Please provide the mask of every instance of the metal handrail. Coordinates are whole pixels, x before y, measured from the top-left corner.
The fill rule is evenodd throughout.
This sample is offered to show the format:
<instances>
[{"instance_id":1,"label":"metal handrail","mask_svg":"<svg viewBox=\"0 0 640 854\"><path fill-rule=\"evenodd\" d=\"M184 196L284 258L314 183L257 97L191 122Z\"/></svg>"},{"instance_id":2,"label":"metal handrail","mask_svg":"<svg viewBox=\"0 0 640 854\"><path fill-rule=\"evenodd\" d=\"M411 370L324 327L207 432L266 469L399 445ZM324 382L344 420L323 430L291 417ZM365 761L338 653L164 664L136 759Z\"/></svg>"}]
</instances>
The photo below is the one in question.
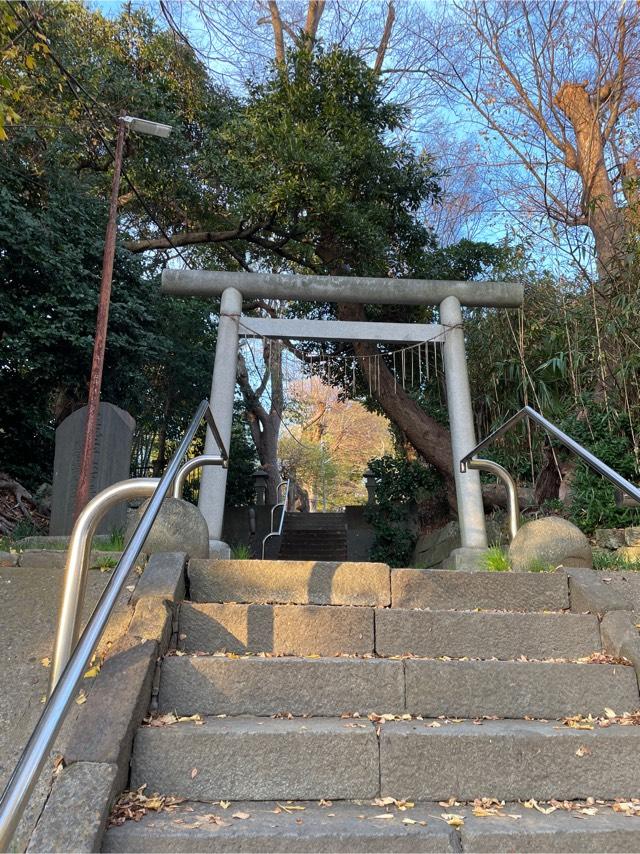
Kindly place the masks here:
<instances>
[{"instance_id":1,"label":"metal handrail","mask_svg":"<svg viewBox=\"0 0 640 854\"><path fill-rule=\"evenodd\" d=\"M173 497L181 499L183 494L184 486L187 476L195 469L211 465L221 465L226 468L229 461L222 456L206 455L199 455L186 462L180 470L175 480L173 490Z\"/></svg>"},{"instance_id":2,"label":"metal handrail","mask_svg":"<svg viewBox=\"0 0 640 854\"><path fill-rule=\"evenodd\" d=\"M479 458L475 458L466 461L466 467L475 470L482 470L492 474L502 480L505 486L507 493L507 499L509 523L509 532L511 541L515 537L519 528L520 519L518 495L516 482L508 471L501 465L491 460Z\"/></svg>"},{"instance_id":3,"label":"metal handrail","mask_svg":"<svg viewBox=\"0 0 640 854\"><path fill-rule=\"evenodd\" d=\"M507 432L514 426L526 417L543 427L545 431L578 456L593 470L610 481L618 489L640 503L640 489L631 483L538 412L529 406L525 406L496 430L479 443L476 447L460 460L460 470L464 473L469 468L484 468L480 463L493 462L473 458L478 453ZM510 516L519 511L516 493L515 500L511 490L507 488L508 497L510 504ZM493 473L504 478L495 468L497 464L493 463Z\"/></svg>"},{"instance_id":4,"label":"metal handrail","mask_svg":"<svg viewBox=\"0 0 640 854\"><path fill-rule=\"evenodd\" d=\"M281 536L288 503L289 489L290 482L288 479L279 482L276 492L276 503L271 510L271 531L264 538L262 544L262 558L264 561L267 541L272 537ZM274 515L275 511L278 507L282 507L278 528L274 530ZM278 501L280 495L280 491L283 486L285 487L284 497L282 501Z\"/></svg>"},{"instance_id":5,"label":"metal handrail","mask_svg":"<svg viewBox=\"0 0 640 854\"><path fill-rule=\"evenodd\" d=\"M0 799L0 851L8 850L11 839L68 710L72 703L126 580L146 540L164 499L180 470L180 463L187 451L204 415L210 427L213 420L208 401L202 400L181 442L161 479L154 486L149 503L118 563L70 657L49 697ZM65 631L72 635L75 630L77 607L65 610ZM75 554L81 558L86 554L78 537ZM227 459L227 454L218 434L221 456ZM76 591L82 592L83 583L75 578ZM145 479L145 488L150 488L149 479ZM215 424L211 431L216 435Z\"/></svg>"},{"instance_id":6,"label":"metal handrail","mask_svg":"<svg viewBox=\"0 0 640 854\"><path fill-rule=\"evenodd\" d=\"M53 650L49 686L49 694L51 694L69 660L78 640L80 632L92 541L95 532L102 518L112 507L125 500L151 497L160 482L160 478L137 478L115 483L104 489L87 504L76 520L69 543L63 579L62 597L59 611Z\"/></svg>"}]
</instances>

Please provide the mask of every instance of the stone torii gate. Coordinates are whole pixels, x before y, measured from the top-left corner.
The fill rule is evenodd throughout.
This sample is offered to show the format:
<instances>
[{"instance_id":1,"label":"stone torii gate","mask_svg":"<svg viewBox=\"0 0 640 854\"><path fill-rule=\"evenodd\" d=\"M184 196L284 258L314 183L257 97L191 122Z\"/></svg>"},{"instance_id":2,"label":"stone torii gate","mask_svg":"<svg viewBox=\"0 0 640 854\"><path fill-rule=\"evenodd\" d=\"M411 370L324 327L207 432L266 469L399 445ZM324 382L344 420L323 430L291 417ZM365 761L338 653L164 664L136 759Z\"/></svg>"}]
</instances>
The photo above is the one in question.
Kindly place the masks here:
<instances>
[{"instance_id":1,"label":"stone torii gate","mask_svg":"<svg viewBox=\"0 0 640 854\"><path fill-rule=\"evenodd\" d=\"M465 351L461 306L509 308L523 305L523 286L517 283L444 281L404 279L224 272L166 269L162 277L162 292L183 296L208 297L221 296L220 317L210 399L222 440L228 448L231 433L240 330L246 336L303 340L367 340L413 344L434 340L443 342L445 379L450 422L455 484L462 548L476 552L488 548L479 472L471 469L461 473L459 462L476 444ZM439 305L440 325L265 319L242 316L242 298L373 304ZM199 507L208 523L212 556L227 547L221 541L227 470L219 467L205 467L202 472ZM217 452L215 440L208 429L205 445L205 454Z\"/></svg>"}]
</instances>

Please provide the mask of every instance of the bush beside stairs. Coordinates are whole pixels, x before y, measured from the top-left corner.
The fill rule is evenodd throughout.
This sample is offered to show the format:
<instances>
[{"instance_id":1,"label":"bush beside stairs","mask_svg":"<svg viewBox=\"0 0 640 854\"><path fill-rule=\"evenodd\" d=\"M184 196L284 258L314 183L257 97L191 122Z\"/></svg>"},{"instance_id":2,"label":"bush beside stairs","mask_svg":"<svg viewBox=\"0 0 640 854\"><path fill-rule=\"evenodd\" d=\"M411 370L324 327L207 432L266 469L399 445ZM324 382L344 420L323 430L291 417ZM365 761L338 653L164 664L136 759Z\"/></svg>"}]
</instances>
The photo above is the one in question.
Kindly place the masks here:
<instances>
[{"instance_id":1,"label":"bush beside stairs","mask_svg":"<svg viewBox=\"0 0 640 854\"><path fill-rule=\"evenodd\" d=\"M346 851L640 851L640 817L627 815L640 793L640 726L627 725L640 706L635 668L604 653L598 614L571 612L567 573L495 573L440 570L389 569L386 565L305 561L191 561L187 568L187 597L178 605L173 647L163 658L152 702L153 713L135 733L128 789L144 788L136 801L161 794L139 820L119 821L118 805L102 845L105 852ZM569 802L554 810L549 801Z\"/></svg>"}]
</instances>

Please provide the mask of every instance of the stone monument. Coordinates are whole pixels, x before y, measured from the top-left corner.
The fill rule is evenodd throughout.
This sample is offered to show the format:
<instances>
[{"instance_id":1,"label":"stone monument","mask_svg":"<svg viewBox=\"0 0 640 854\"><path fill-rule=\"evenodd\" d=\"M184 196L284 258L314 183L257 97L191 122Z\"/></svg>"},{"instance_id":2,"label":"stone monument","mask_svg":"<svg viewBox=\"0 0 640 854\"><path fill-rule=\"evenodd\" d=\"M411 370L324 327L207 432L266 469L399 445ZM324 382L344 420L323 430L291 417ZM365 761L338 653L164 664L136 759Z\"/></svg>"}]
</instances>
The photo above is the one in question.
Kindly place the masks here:
<instances>
[{"instance_id":1,"label":"stone monument","mask_svg":"<svg viewBox=\"0 0 640 854\"><path fill-rule=\"evenodd\" d=\"M83 407L66 418L56 430L52 497L51 504L50 535L70 535L73 526L76 492L86 419L87 407ZM99 410L95 450L90 483L90 497L115 482L129 478L133 433L136 422L127 412L112 404L101 402ZM98 528L98 533L110 533L115 529L124 529L126 524L126 503L113 508L102 520Z\"/></svg>"}]
</instances>

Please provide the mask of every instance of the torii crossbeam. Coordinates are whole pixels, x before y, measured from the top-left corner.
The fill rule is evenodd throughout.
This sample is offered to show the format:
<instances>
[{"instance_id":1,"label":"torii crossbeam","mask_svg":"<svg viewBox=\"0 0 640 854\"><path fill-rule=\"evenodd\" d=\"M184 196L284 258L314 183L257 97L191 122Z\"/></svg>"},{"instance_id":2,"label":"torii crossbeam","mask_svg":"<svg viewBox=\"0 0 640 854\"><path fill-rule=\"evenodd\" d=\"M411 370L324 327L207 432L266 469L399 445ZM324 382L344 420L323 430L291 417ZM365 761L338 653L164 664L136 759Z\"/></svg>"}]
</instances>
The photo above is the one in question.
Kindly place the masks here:
<instances>
[{"instance_id":1,"label":"torii crossbeam","mask_svg":"<svg viewBox=\"0 0 640 854\"><path fill-rule=\"evenodd\" d=\"M164 270L162 278L162 291L181 296L221 296L219 328L210 398L222 439L228 444L230 440L237 365L239 328L248 329L261 336L307 340L367 340L409 343L437 339L443 342L446 387L450 422L455 484L462 545L463 549L486 550L487 540L479 472L471 470L461 473L459 462L476 444L465 352L461 306L508 308L523 305L523 287L520 283L445 281L405 279L223 272L196 270ZM374 304L439 305L440 324L428 325L295 320L288 321L241 317L243 298ZM212 556L223 553L227 546L221 542L227 469L209 466L202 471L199 506L208 523ZM212 453L216 450L213 438L208 431L204 453Z\"/></svg>"}]
</instances>

